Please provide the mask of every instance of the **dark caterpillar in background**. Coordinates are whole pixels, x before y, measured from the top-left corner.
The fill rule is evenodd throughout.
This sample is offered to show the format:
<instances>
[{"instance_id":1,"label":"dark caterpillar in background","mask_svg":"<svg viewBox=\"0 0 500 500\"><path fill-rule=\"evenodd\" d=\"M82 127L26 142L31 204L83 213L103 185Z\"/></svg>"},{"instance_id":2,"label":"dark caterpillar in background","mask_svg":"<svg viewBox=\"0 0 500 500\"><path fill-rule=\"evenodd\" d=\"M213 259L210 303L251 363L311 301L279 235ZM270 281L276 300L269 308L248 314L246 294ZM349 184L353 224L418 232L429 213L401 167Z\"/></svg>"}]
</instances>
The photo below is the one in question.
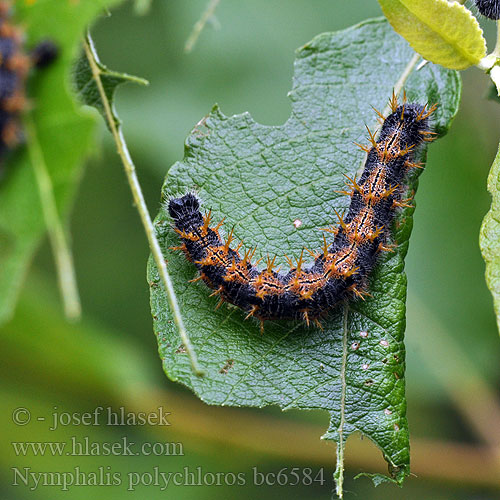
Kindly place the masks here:
<instances>
[{"instance_id":1,"label":"dark caterpillar in background","mask_svg":"<svg viewBox=\"0 0 500 500\"><path fill-rule=\"evenodd\" d=\"M57 57L58 49L51 41L44 41L39 44L30 52L24 51L24 38L22 30L11 23L10 18L12 9L10 2L0 1L0 168L6 153L22 141L22 131L20 123L21 112L26 109L27 103L25 92L26 79L32 67L42 68L50 64Z\"/></svg>"},{"instance_id":2,"label":"dark caterpillar in background","mask_svg":"<svg viewBox=\"0 0 500 500\"><path fill-rule=\"evenodd\" d=\"M475 0L475 3L480 13L486 17L493 20L500 20L500 0Z\"/></svg>"},{"instance_id":3,"label":"dark caterpillar in background","mask_svg":"<svg viewBox=\"0 0 500 500\"><path fill-rule=\"evenodd\" d=\"M399 207L409 206L403 195L405 191L405 178L410 170L423 167L414 162L416 150L424 141L432 141L435 134L430 130L429 118L436 108L413 103L399 105L394 95L391 101L392 112L383 122L378 140L370 133L371 147L360 146L368 155L360 180L350 179L348 195L352 198L346 218L339 216L340 226L326 230L334 234L334 241L328 245L325 238L323 248L314 255L314 264L304 267L303 252L295 266L290 262L291 269L284 274L274 270L274 259L268 259L266 267L260 271L251 261L255 251L247 250L242 257L239 252L241 245L231 248L232 231L224 242L219 233L220 224L210 227L211 216L200 213L200 201L191 193L169 201L168 209L182 242L180 248L201 272L200 277L221 299L239 307L247 313L247 318L253 316L261 320L261 328L263 320L286 319L313 321L320 327L319 318L340 301L365 295L368 279L380 252L391 250L388 244L392 222Z\"/></svg>"}]
</instances>

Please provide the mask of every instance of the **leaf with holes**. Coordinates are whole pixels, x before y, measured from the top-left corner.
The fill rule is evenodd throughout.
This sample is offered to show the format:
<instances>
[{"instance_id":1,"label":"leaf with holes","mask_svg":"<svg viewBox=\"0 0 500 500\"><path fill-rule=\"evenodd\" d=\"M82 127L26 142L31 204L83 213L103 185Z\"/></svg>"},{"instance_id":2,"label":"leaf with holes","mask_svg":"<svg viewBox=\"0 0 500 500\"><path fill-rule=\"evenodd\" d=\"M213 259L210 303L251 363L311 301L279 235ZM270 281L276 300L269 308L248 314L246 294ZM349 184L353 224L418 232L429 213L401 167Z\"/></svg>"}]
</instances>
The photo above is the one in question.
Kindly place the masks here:
<instances>
[{"instance_id":1,"label":"leaf with holes","mask_svg":"<svg viewBox=\"0 0 500 500\"><path fill-rule=\"evenodd\" d=\"M49 38L59 46L60 56L51 67L32 75L28 91L33 108L32 114L36 136L53 185L58 210L62 218L67 214L75 191L82 162L92 145L95 122L92 116L80 112L75 105L70 89L70 76L74 53L85 27L107 6L115 5L121 0L88 0L84 2L72 2L56 0L47 0L43 2L15 2L14 17L26 31L27 46L32 48L40 39ZM39 192L28 152L29 144L17 148L4 165L6 174L0 182L0 323L10 317L23 279L36 248L46 229L39 198Z\"/></svg>"},{"instance_id":2,"label":"leaf with holes","mask_svg":"<svg viewBox=\"0 0 500 500\"><path fill-rule=\"evenodd\" d=\"M372 106L383 110L395 86L403 82L409 101L439 103L434 122L435 131L444 135L459 106L460 82L456 72L429 64L417 71L414 51L383 20L372 20L341 32L322 34L298 50L291 98L292 114L283 126L262 126L246 113L226 118L216 106L187 139L184 159L170 168L163 187L163 200L195 189L216 218L225 217L226 234L234 225L234 234L248 247L257 245L257 258L276 253L282 267L286 266L285 254L298 258L303 247L319 248L323 239L320 229L335 222L334 209L340 212L347 207L351 199L336 192L344 187L344 173L352 177L364 162L363 154L354 143L366 139L365 123L374 128L377 124ZM168 250L179 241L164 207L155 220L191 339L207 376L200 379L193 374L174 327L154 265L149 261L152 314L165 374L191 388L204 401L210 404L259 407L274 404L283 408L324 409L331 413L331 424L324 438L335 440L338 446L337 480L341 491L344 443L349 435L358 430L377 443L390 467L391 475L399 484L409 472L409 450L404 387L405 354L404 343L406 280L403 270L412 224L412 209L404 209L393 226L397 252L383 255L370 280L370 297L365 301L355 301L332 311L321 330L292 322L267 322L262 336L257 322L244 320L245 314L237 308L224 306L214 311L216 299L202 282L187 283L196 276L196 268L181 255ZM416 178L412 177L408 190L416 189Z\"/></svg>"}]
</instances>

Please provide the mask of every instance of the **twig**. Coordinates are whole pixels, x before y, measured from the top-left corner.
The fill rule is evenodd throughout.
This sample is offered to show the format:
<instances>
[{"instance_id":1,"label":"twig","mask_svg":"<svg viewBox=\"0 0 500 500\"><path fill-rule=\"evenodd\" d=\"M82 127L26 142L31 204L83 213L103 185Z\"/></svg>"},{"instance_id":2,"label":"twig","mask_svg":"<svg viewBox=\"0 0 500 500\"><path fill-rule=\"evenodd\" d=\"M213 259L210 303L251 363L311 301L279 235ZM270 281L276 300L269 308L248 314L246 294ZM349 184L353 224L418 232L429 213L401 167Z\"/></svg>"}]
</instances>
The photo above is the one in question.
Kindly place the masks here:
<instances>
[{"instance_id":1,"label":"twig","mask_svg":"<svg viewBox=\"0 0 500 500\"><path fill-rule=\"evenodd\" d=\"M38 139L35 127L30 112L25 115L25 128L29 138L27 142L29 154L35 175L39 192L43 214L57 270L59 287L64 307L65 314L68 319L75 320L79 319L81 315L81 307L73 262L72 256L58 212L54 195L53 186Z\"/></svg>"},{"instance_id":2,"label":"twig","mask_svg":"<svg viewBox=\"0 0 500 500\"><path fill-rule=\"evenodd\" d=\"M395 95L399 96L406 82L413 70L417 64L421 56L417 53L415 53L407 65L404 69L399 79L396 83L393 90ZM389 102L384 109L382 113L384 117L387 117L392 109Z\"/></svg>"},{"instance_id":3,"label":"twig","mask_svg":"<svg viewBox=\"0 0 500 500\"><path fill-rule=\"evenodd\" d=\"M336 491L337 495L341 500L343 497L344 468L344 459L345 441L344 437L345 413L346 383L347 346L349 333L348 324L349 306L347 302L344 302L343 307L343 320L342 353L342 362L340 375L341 385L340 424L337 431L338 435L336 458L337 461L336 468L334 475L336 483Z\"/></svg>"},{"instance_id":4,"label":"twig","mask_svg":"<svg viewBox=\"0 0 500 500\"><path fill-rule=\"evenodd\" d=\"M216 9L218 5L220 0L210 0L206 8L201 17L195 24L186 42L184 49L186 53L190 53L194 47L196 43L198 38L206 24L209 19L213 16Z\"/></svg>"},{"instance_id":5,"label":"twig","mask_svg":"<svg viewBox=\"0 0 500 500\"><path fill-rule=\"evenodd\" d=\"M154 260L156 264L160 278L164 286L170 308L180 336L191 363L193 372L198 376L202 376L203 372L199 366L194 350L184 325L171 280L166 265L147 206L145 201L135 168L122 133L121 126L115 122L112 109L105 92L101 79L101 71L98 64L98 57L89 34L88 33L83 41L85 53L87 58L103 104L106 118L116 144L117 151L122 161L136 207L142 222Z\"/></svg>"}]
</instances>

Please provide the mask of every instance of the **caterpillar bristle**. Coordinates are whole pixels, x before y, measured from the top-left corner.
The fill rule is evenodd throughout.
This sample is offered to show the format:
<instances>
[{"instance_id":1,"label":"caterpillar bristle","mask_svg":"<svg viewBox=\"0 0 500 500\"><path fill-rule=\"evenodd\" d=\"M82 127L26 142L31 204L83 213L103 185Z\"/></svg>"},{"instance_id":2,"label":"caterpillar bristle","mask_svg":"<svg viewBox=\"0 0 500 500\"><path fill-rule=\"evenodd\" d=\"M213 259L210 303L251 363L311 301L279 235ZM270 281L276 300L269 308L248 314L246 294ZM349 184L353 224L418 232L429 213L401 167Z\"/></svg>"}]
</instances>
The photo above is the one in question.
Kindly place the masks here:
<instances>
[{"instance_id":1,"label":"caterpillar bristle","mask_svg":"<svg viewBox=\"0 0 500 500\"><path fill-rule=\"evenodd\" d=\"M394 91L389 101L392 112L385 118L377 136L367 127L370 146L357 145L367 154L364 170L359 179L345 175L347 189L341 192L351 198L348 214L341 214L332 208L338 219L338 226L323 228L323 242L319 252L304 247L295 261L285 254L289 269L282 272L275 268L276 256L261 258L252 263L256 254L256 247L247 248L240 258L239 250L244 246L242 241L233 249L234 226L225 240L218 235L223 221L211 227L212 213L201 214L199 201L191 192L180 198L170 200L169 211L174 221L175 229L182 241L186 255L193 260L201 274L195 281L202 280L221 298L217 308L224 300L239 307L246 312L245 320L255 316L260 322L261 334L264 329L264 320L295 319L321 328L320 318L339 302L348 299L366 300L371 295L367 290L368 277L382 252L395 252L395 245L388 242L395 215L400 208L412 207L411 198L404 198L406 177L413 168L420 169L424 166L416 162L415 154L421 144L434 138L436 134L430 129L429 118L437 107L407 102L403 93L403 104L399 105ZM313 258L313 263L306 267L305 251ZM256 267L263 259L265 265L261 271ZM333 234L333 241L327 241L326 233ZM381 112L375 111L381 119Z\"/></svg>"},{"instance_id":2,"label":"caterpillar bristle","mask_svg":"<svg viewBox=\"0 0 500 500\"><path fill-rule=\"evenodd\" d=\"M291 259L285 254L284 256L291 270L292 269L294 268L294 267L292 259Z\"/></svg>"},{"instance_id":3,"label":"caterpillar bristle","mask_svg":"<svg viewBox=\"0 0 500 500\"><path fill-rule=\"evenodd\" d=\"M318 318L313 318L313 322L317 328L321 330L322 331L324 331L323 325L322 325L321 321L318 320Z\"/></svg>"},{"instance_id":4,"label":"caterpillar bristle","mask_svg":"<svg viewBox=\"0 0 500 500\"><path fill-rule=\"evenodd\" d=\"M381 242L378 247L378 252L387 252L394 253L395 251L396 245L392 244L388 245L386 245Z\"/></svg>"},{"instance_id":5,"label":"caterpillar bristle","mask_svg":"<svg viewBox=\"0 0 500 500\"><path fill-rule=\"evenodd\" d=\"M257 312L259 308L255 305L253 305L251 309L245 317L244 319L247 320Z\"/></svg>"},{"instance_id":6,"label":"caterpillar bristle","mask_svg":"<svg viewBox=\"0 0 500 500\"><path fill-rule=\"evenodd\" d=\"M393 89L392 95L389 101L389 105L390 105L392 113L396 113L395 112L398 106L398 99Z\"/></svg>"},{"instance_id":7,"label":"caterpillar bristle","mask_svg":"<svg viewBox=\"0 0 500 500\"><path fill-rule=\"evenodd\" d=\"M366 153L369 153L371 149L369 146L367 146L354 142L355 145L360 149Z\"/></svg>"},{"instance_id":8,"label":"caterpillar bristle","mask_svg":"<svg viewBox=\"0 0 500 500\"><path fill-rule=\"evenodd\" d=\"M385 118L382 113L373 106L371 106L374 111L382 121L382 124Z\"/></svg>"}]
</instances>

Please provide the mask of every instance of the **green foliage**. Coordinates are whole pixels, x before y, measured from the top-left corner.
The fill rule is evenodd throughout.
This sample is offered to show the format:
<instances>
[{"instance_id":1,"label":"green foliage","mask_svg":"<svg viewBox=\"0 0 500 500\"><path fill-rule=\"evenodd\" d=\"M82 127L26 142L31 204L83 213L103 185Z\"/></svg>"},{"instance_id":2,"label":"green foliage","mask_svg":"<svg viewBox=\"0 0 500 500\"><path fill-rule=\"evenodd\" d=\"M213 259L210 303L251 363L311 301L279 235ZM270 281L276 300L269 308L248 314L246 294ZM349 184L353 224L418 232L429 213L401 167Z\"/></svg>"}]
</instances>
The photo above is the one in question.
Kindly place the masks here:
<instances>
[{"instance_id":1,"label":"green foliage","mask_svg":"<svg viewBox=\"0 0 500 500\"><path fill-rule=\"evenodd\" d=\"M497 322L500 331L500 148L494 161L488 177L488 190L492 197L492 202L490 210L485 217L481 228L480 239L481 252L486 263L486 282L493 296Z\"/></svg>"},{"instance_id":2,"label":"green foliage","mask_svg":"<svg viewBox=\"0 0 500 500\"><path fill-rule=\"evenodd\" d=\"M78 180L81 162L91 147L93 137L94 119L77 110L70 92L69 76L76 47L84 29L104 7L116 4L119 0L87 0L83 2L62 2L58 0L48 0L34 3L20 2L16 6L16 19L26 28L27 44L30 48L43 38L49 38L56 42L60 50L60 56L50 68L39 72L31 78L28 94L33 103L32 115L36 136L53 184L58 209L61 215L66 215ZM45 224L40 204L39 194L28 153L29 137L28 142L8 158L6 166L7 174L0 184L0 241L2 248L0 255L0 322L4 321L11 315L20 286L34 252L45 230Z\"/></svg>"},{"instance_id":3,"label":"green foliage","mask_svg":"<svg viewBox=\"0 0 500 500\"><path fill-rule=\"evenodd\" d=\"M486 43L481 29L477 21L468 9L457 2L449 2L445 0L379 0L382 9L395 31L404 37L416 51L429 61L451 69L463 69L478 63L486 54Z\"/></svg>"},{"instance_id":4,"label":"green foliage","mask_svg":"<svg viewBox=\"0 0 500 500\"><path fill-rule=\"evenodd\" d=\"M396 253L384 255L371 280L370 298L337 308L326 320L323 331L299 323L267 322L262 336L257 323L245 320L241 310L225 306L214 312L216 301L202 282L188 283L196 274L194 266L182 256L167 249L178 242L165 208L157 215L156 224L188 330L206 375L202 380L194 376L175 329L151 258L148 270L154 324L165 372L170 378L191 388L205 402L218 405L251 406L278 405L282 408L326 409L332 420L324 438L337 441L339 464L336 479L341 481L344 442L357 429L372 439L382 451L393 477L399 484L409 472L409 449L404 388L405 354L403 340L405 321L406 278L403 270L412 224L412 208L404 211L395 224ZM375 128L376 118L371 106L383 109L414 54L410 47L382 20L371 20L344 31L320 35L297 51L293 87L289 95L292 102L292 115L284 125L271 127L258 124L246 113L226 118L216 106L186 140L184 160L172 166L163 185L163 200L194 188L217 219L226 216L226 232L233 224L235 237L245 241L245 247L257 245L257 257L278 254L279 264L287 267L283 254L298 258L303 247L318 248L323 236L317 229L332 224L333 208L341 212L348 207L349 198L335 192L343 187L343 174L353 176L363 163L363 154L353 145L366 137L365 123ZM459 106L460 82L456 73L430 64L410 74L404 86L410 101L439 103L434 123L437 132L444 135ZM416 189L416 175L410 182L409 190ZM297 229L292 222L297 219L303 224Z\"/></svg>"}]
</instances>

